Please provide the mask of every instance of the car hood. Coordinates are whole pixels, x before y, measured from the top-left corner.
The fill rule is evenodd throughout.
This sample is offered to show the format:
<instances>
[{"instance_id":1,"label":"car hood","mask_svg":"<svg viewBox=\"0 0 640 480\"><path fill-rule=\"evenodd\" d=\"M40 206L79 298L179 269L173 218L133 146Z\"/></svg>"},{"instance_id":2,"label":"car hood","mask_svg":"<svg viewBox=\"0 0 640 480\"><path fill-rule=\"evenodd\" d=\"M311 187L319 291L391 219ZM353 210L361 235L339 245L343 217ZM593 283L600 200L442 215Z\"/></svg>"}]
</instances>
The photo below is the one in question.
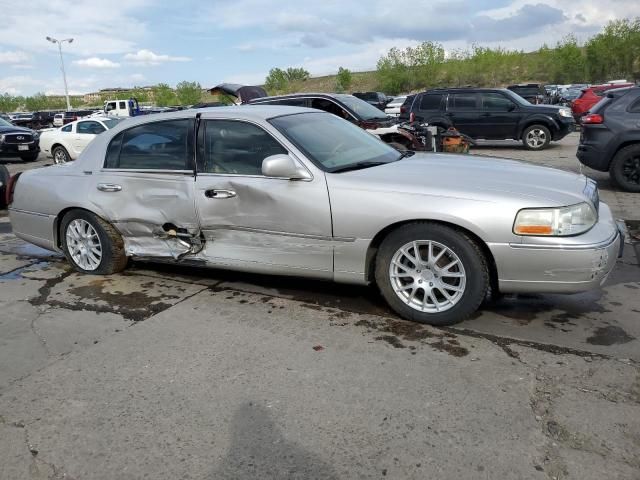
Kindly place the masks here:
<instances>
[{"instance_id":1,"label":"car hood","mask_svg":"<svg viewBox=\"0 0 640 480\"><path fill-rule=\"evenodd\" d=\"M584 192L587 180L585 176L511 160L467 155L417 153L411 157L384 165L338 174L329 174L329 185L339 188L368 189L399 193L432 195L495 202L515 200L530 207L547 206L551 207L569 205L587 201L588 198Z\"/></svg>"},{"instance_id":2,"label":"car hood","mask_svg":"<svg viewBox=\"0 0 640 480\"><path fill-rule=\"evenodd\" d=\"M559 110L566 107L556 105L542 104L532 104L526 106L527 109L535 113L550 114L557 114Z\"/></svg>"},{"instance_id":3,"label":"car hood","mask_svg":"<svg viewBox=\"0 0 640 480\"><path fill-rule=\"evenodd\" d=\"M25 133L32 134L33 132L32 130L24 127L14 126L16 125L12 126L0 126L0 134L11 133Z\"/></svg>"}]
</instances>

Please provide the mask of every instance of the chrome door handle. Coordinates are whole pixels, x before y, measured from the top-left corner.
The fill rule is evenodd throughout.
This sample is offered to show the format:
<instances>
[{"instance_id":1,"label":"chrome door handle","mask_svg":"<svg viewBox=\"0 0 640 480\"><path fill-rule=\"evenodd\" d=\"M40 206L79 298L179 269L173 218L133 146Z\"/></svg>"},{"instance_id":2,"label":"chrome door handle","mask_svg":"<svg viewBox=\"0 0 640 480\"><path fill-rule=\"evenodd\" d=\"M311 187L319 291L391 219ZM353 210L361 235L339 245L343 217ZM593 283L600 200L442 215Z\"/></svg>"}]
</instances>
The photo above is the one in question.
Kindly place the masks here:
<instances>
[{"instance_id":1,"label":"chrome door handle","mask_svg":"<svg viewBox=\"0 0 640 480\"><path fill-rule=\"evenodd\" d=\"M120 185L108 183L101 183L97 185L97 189L104 192L118 192L122 190L122 186Z\"/></svg>"},{"instance_id":2,"label":"chrome door handle","mask_svg":"<svg viewBox=\"0 0 640 480\"><path fill-rule=\"evenodd\" d=\"M218 199L224 199L231 198L236 196L236 192L232 190L218 189L212 189L204 191L207 198Z\"/></svg>"}]
</instances>

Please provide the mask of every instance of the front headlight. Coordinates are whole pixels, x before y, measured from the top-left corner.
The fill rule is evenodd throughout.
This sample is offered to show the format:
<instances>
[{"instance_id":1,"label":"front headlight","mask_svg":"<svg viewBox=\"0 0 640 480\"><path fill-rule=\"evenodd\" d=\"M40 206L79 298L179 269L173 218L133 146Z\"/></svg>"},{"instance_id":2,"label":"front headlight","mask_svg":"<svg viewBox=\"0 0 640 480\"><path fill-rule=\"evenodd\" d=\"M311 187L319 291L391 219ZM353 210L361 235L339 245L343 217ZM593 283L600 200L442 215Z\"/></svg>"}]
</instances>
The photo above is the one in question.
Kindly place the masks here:
<instances>
[{"instance_id":1,"label":"front headlight","mask_svg":"<svg viewBox=\"0 0 640 480\"><path fill-rule=\"evenodd\" d=\"M524 209L518 212L514 223L513 232L518 235L535 236L569 236L584 233L593 227L597 221L597 214L591 205L587 203L582 203L565 207L554 208Z\"/></svg>"},{"instance_id":2,"label":"front headlight","mask_svg":"<svg viewBox=\"0 0 640 480\"><path fill-rule=\"evenodd\" d=\"M573 116L571 110L567 108L560 108L559 111L559 115L562 117L566 117L568 118Z\"/></svg>"},{"instance_id":3,"label":"front headlight","mask_svg":"<svg viewBox=\"0 0 640 480\"><path fill-rule=\"evenodd\" d=\"M0 135L0 143L3 143L5 139L5 136L1 134Z\"/></svg>"},{"instance_id":4,"label":"front headlight","mask_svg":"<svg viewBox=\"0 0 640 480\"><path fill-rule=\"evenodd\" d=\"M33 139L36 140L39 138L40 134L38 132L34 131L32 135Z\"/></svg>"}]
</instances>

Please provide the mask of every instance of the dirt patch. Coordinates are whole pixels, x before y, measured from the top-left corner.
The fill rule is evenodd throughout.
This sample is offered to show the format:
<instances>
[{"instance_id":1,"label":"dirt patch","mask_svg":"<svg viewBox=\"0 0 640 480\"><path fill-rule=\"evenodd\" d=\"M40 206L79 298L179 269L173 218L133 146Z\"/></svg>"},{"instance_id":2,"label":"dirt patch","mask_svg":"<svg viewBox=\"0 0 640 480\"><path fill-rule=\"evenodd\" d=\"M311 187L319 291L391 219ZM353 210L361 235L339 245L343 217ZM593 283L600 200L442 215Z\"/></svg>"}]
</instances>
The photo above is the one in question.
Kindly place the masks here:
<instances>
[{"instance_id":1,"label":"dirt patch","mask_svg":"<svg viewBox=\"0 0 640 480\"><path fill-rule=\"evenodd\" d=\"M364 319L357 322L353 325L366 327L370 331L377 331L385 334L375 337L376 340L387 342L395 348L406 348L402 340L409 342L416 342L430 346L436 350L448 353L456 357L461 357L466 356L470 351L466 348L461 346L455 334L447 331L436 331L423 325L407 321L383 318L379 321L375 321ZM411 345L412 354L415 350L415 347Z\"/></svg>"},{"instance_id":2,"label":"dirt patch","mask_svg":"<svg viewBox=\"0 0 640 480\"><path fill-rule=\"evenodd\" d=\"M594 345L599 345L608 346L616 344L621 344L628 343L636 338L631 336L621 328L617 326L598 327L594 332L593 335L587 338L587 343Z\"/></svg>"}]
</instances>

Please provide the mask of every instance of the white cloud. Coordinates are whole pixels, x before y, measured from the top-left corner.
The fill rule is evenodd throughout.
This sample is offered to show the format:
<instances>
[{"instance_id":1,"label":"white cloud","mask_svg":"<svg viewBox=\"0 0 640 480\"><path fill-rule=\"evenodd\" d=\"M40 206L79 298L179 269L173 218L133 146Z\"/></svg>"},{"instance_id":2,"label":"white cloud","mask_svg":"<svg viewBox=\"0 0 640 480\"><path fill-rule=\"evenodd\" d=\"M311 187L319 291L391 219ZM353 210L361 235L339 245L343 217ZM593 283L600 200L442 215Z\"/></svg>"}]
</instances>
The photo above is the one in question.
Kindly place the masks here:
<instances>
[{"instance_id":1,"label":"white cloud","mask_svg":"<svg viewBox=\"0 0 640 480\"><path fill-rule=\"evenodd\" d=\"M0 51L0 64L23 64L27 63L30 59L30 55L22 51Z\"/></svg>"},{"instance_id":2,"label":"white cloud","mask_svg":"<svg viewBox=\"0 0 640 480\"><path fill-rule=\"evenodd\" d=\"M11 76L0 78L0 94L7 93L12 95L23 94L25 93L25 87L31 87L29 90L42 85L40 81L29 76L18 75L20 76Z\"/></svg>"},{"instance_id":3,"label":"white cloud","mask_svg":"<svg viewBox=\"0 0 640 480\"><path fill-rule=\"evenodd\" d=\"M45 36L49 35L55 38L75 38L71 45L64 44L63 50L67 53L89 56L100 54L124 53L135 48L137 43L147 35L148 30L144 15L151 0L130 0L118 3L116 8L113 2L97 2L93 0L75 0L72 5L68 2L56 0L31 0L20 9L14 0L0 0L0 10L2 14L2 27L0 31L0 45L14 46L29 52L40 52L49 50L52 55L57 54L57 47L45 41Z\"/></svg>"},{"instance_id":4,"label":"white cloud","mask_svg":"<svg viewBox=\"0 0 640 480\"><path fill-rule=\"evenodd\" d=\"M139 65L150 66L161 65L159 64L170 62L183 62L190 61L192 58L181 56L171 56L163 54L158 54L146 49L141 49L134 53L127 53L124 57L125 60L131 63Z\"/></svg>"},{"instance_id":5,"label":"white cloud","mask_svg":"<svg viewBox=\"0 0 640 480\"><path fill-rule=\"evenodd\" d=\"M120 64L107 59L96 57L85 58L87 59L76 60L72 62L79 66L89 68L105 69L109 69L118 68Z\"/></svg>"}]
</instances>

